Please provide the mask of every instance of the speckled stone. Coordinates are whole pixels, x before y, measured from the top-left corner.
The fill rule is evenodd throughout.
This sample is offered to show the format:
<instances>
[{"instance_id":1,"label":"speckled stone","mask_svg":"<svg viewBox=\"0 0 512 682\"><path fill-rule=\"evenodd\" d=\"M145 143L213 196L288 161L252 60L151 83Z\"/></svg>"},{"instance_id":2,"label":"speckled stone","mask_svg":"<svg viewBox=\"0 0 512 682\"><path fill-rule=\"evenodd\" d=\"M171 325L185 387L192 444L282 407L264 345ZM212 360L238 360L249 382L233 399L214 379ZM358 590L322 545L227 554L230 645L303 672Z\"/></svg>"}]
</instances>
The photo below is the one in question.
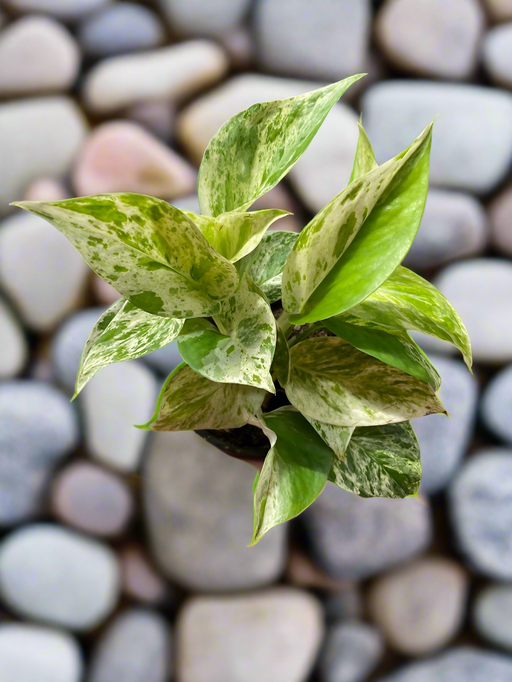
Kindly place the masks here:
<instances>
[{"instance_id":1,"label":"speckled stone","mask_svg":"<svg viewBox=\"0 0 512 682\"><path fill-rule=\"evenodd\" d=\"M491 432L512 446L512 425L511 421L512 407L512 365L509 365L498 373L487 385L483 397L481 405L481 411L484 422Z\"/></svg>"}]
</instances>

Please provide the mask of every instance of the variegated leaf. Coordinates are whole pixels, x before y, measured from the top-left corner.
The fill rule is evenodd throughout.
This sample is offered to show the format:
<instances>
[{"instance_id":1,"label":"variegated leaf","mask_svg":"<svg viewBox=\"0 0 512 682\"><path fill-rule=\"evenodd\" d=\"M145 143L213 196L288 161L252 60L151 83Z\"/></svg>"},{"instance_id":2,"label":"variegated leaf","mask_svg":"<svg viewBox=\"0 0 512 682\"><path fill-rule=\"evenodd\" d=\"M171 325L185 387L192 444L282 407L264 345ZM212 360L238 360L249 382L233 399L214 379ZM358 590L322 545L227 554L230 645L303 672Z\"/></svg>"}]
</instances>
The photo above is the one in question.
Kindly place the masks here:
<instances>
[{"instance_id":1,"label":"variegated leaf","mask_svg":"<svg viewBox=\"0 0 512 682\"><path fill-rule=\"evenodd\" d=\"M425 354L414 341L407 332L393 330L373 324L361 318L346 313L324 321L323 325L337 336L343 339L361 351L368 354L417 378L428 383L437 391L441 384L441 379L437 371Z\"/></svg>"},{"instance_id":2,"label":"variegated leaf","mask_svg":"<svg viewBox=\"0 0 512 682\"><path fill-rule=\"evenodd\" d=\"M347 449L349 445L352 435L355 431L355 427L342 427L329 424L307 417L306 418L315 430L322 439L332 450L339 461L344 461Z\"/></svg>"},{"instance_id":3,"label":"variegated leaf","mask_svg":"<svg viewBox=\"0 0 512 682\"><path fill-rule=\"evenodd\" d=\"M420 449L414 432L409 422L372 427L356 428L349 443L344 459L333 458L329 479L339 487L364 497L377 497L402 498L416 494L421 480L421 470Z\"/></svg>"},{"instance_id":4,"label":"variegated leaf","mask_svg":"<svg viewBox=\"0 0 512 682\"><path fill-rule=\"evenodd\" d=\"M254 386L271 392L275 391L270 372L276 340L276 328L274 316L269 306L260 296L247 290L240 289L237 293L225 301L221 313L214 318L221 331L206 320L199 319L187 321L178 339L178 348L185 361L198 373L213 381Z\"/></svg>"},{"instance_id":5,"label":"variegated leaf","mask_svg":"<svg viewBox=\"0 0 512 682\"><path fill-rule=\"evenodd\" d=\"M240 277L246 272L254 282L261 287L271 303L278 301L281 297L282 273L289 254L299 235L291 232L277 231L265 235L257 248L237 263L237 267Z\"/></svg>"},{"instance_id":6,"label":"variegated leaf","mask_svg":"<svg viewBox=\"0 0 512 682\"><path fill-rule=\"evenodd\" d=\"M371 426L399 422L426 415L446 412L430 385L364 353L337 337L320 337L305 340L290 348L291 369L289 381L285 388L287 396L291 403L307 417L338 426Z\"/></svg>"},{"instance_id":7,"label":"variegated leaf","mask_svg":"<svg viewBox=\"0 0 512 682\"><path fill-rule=\"evenodd\" d=\"M184 320L152 315L134 306L131 302L122 299L115 303L101 316L92 331L84 347L76 380L75 397L93 376L104 367L110 364L141 357L164 346L177 337L183 325Z\"/></svg>"},{"instance_id":8,"label":"variegated leaf","mask_svg":"<svg viewBox=\"0 0 512 682\"><path fill-rule=\"evenodd\" d=\"M403 260L415 237L422 217L427 194L432 126L428 126L410 147L395 158L354 181L318 214L301 233L290 254L283 273L283 304L293 324L300 324L322 320L340 314L362 301L383 283Z\"/></svg>"},{"instance_id":9,"label":"variegated leaf","mask_svg":"<svg viewBox=\"0 0 512 682\"><path fill-rule=\"evenodd\" d=\"M286 211L270 209L251 212L233 212L221 214L217 217L202 216L189 211L183 211L199 228L207 240L215 249L221 255L231 262L236 262L251 252L258 246L269 227L277 220L290 214Z\"/></svg>"},{"instance_id":10,"label":"variegated leaf","mask_svg":"<svg viewBox=\"0 0 512 682\"><path fill-rule=\"evenodd\" d=\"M270 529L297 516L316 500L326 485L333 457L333 453L302 415L296 411L287 407L262 415L265 425L275 434L273 446L265 459L261 473L257 478L253 492L254 502L254 528L252 545L256 544Z\"/></svg>"},{"instance_id":11,"label":"variegated leaf","mask_svg":"<svg viewBox=\"0 0 512 682\"><path fill-rule=\"evenodd\" d=\"M16 205L46 219L67 237L94 271L136 306L152 314L170 317L185 318L213 315L220 310L220 301L233 293L238 285L238 276L235 267L217 253L190 219L178 209L161 200L136 194L111 194L79 198L56 202L21 202Z\"/></svg>"},{"instance_id":12,"label":"variegated leaf","mask_svg":"<svg viewBox=\"0 0 512 682\"><path fill-rule=\"evenodd\" d=\"M265 395L265 391L247 386L213 382L195 372L183 362L174 371L165 382L158 399L155 412L149 422L139 428L149 429L155 431L172 431L239 428L245 425L249 417L259 411Z\"/></svg>"},{"instance_id":13,"label":"variegated leaf","mask_svg":"<svg viewBox=\"0 0 512 682\"><path fill-rule=\"evenodd\" d=\"M393 330L406 330L422 332L453 344L460 350L468 367L472 366L471 342L465 326L454 309L443 295L431 284L413 272L403 267L398 267L389 278L372 294L358 305L350 310L350 314L368 322Z\"/></svg>"},{"instance_id":14,"label":"variegated leaf","mask_svg":"<svg viewBox=\"0 0 512 682\"><path fill-rule=\"evenodd\" d=\"M329 112L337 101L350 86L363 76L357 75L312 92L286 99L256 104L234 116L225 123L211 140L205 152L199 171L198 194L202 214L215 216L238 209L244 210L281 180L305 151Z\"/></svg>"},{"instance_id":15,"label":"variegated leaf","mask_svg":"<svg viewBox=\"0 0 512 682\"><path fill-rule=\"evenodd\" d=\"M359 135L354 162L349 184L366 174L377 168L378 164L377 164L372 146L361 122L358 121Z\"/></svg>"}]
</instances>

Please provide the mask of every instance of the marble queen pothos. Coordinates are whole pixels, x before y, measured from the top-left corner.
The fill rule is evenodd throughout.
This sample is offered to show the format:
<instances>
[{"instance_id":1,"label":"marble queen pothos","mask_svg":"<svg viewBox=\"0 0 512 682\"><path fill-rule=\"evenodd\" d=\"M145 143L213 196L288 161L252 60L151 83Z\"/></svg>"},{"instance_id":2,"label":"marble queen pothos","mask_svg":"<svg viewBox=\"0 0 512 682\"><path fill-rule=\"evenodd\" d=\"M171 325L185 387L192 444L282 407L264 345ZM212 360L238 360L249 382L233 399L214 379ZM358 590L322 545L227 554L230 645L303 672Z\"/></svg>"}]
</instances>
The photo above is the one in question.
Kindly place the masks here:
<instances>
[{"instance_id":1,"label":"marble queen pothos","mask_svg":"<svg viewBox=\"0 0 512 682\"><path fill-rule=\"evenodd\" d=\"M227 121L214 136L204 154L199 173L198 188L201 215L179 209L157 198L132 194L99 195L56 202L21 202L16 205L48 220L69 239L93 270L118 291L122 298L100 317L85 345L78 370L76 395L103 366L147 354L176 339L184 362L166 379L153 417L143 428L161 431L190 430L222 434L227 439L256 431L269 450L254 486L254 544L273 526L298 515L318 497L328 481L362 496L404 497L416 494L421 477L420 452L410 420L445 410L437 396L440 375L407 332L417 330L456 345L471 368L471 349L466 329L448 301L428 282L400 265L419 228L427 195L432 126L428 126L408 148L379 167L362 125L350 182L299 234L266 230L286 213L278 210L249 211L252 204L285 176L308 146L333 105L360 76L356 76L315 91L285 100L256 104Z\"/></svg>"}]
</instances>

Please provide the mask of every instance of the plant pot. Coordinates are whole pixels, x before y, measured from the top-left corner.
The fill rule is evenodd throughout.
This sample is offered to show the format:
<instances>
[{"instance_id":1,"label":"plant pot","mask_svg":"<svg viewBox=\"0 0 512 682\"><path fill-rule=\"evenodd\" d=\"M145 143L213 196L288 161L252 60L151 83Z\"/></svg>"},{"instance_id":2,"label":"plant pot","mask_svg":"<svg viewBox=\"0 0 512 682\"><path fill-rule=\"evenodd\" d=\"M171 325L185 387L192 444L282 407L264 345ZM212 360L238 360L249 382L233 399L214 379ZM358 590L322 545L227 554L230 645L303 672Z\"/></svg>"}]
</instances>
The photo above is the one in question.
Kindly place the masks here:
<instances>
[{"instance_id":1,"label":"plant pot","mask_svg":"<svg viewBox=\"0 0 512 682\"><path fill-rule=\"evenodd\" d=\"M251 425L247 425L237 429L223 430L206 430L196 431L197 434L226 454L238 459L249 460L257 462L263 462L270 446L267 438L259 428Z\"/></svg>"}]
</instances>

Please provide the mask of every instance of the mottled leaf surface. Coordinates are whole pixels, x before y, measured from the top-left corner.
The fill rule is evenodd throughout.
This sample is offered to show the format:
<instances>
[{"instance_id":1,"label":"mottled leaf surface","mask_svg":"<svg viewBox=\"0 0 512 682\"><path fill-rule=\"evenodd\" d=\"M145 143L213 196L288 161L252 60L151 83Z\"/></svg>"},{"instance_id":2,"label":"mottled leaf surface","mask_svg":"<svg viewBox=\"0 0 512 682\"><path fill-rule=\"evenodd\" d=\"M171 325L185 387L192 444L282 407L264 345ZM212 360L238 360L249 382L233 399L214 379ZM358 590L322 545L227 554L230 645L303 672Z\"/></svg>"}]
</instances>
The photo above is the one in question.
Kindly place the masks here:
<instances>
[{"instance_id":1,"label":"mottled leaf surface","mask_svg":"<svg viewBox=\"0 0 512 682\"><path fill-rule=\"evenodd\" d=\"M77 375L75 397L96 373L109 364L139 358L164 346L177 337L183 325L184 320L152 315L138 308L128 301L122 299L115 303L101 316L93 328L83 350Z\"/></svg>"},{"instance_id":2,"label":"mottled leaf surface","mask_svg":"<svg viewBox=\"0 0 512 682\"><path fill-rule=\"evenodd\" d=\"M421 472L420 449L414 432L409 422L371 427L356 428L349 443L344 459L333 458L329 479L339 487L364 497L378 497L401 498L416 494L421 480Z\"/></svg>"},{"instance_id":3,"label":"mottled leaf surface","mask_svg":"<svg viewBox=\"0 0 512 682\"><path fill-rule=\"evenodd\" d=\"M301 324L329 318L347 310L362 301L383 283L403 260L415 237L421 221L427 196L432 126L429 126L410 147L395 158L354 181L317 214L301 233L290 254L283 273L283 304L293 324Z\"/></svg>"},{"instance_id":4,"label":"mottled leaf surface","mask_svg":"<svg viewBox=\"0 0 512 682\"><path fill-rule=\"evenodd\" d=\"M349 184L378 167L372 146L368 137L360 121L358 122L359 134L354 162Z\"/></svg>"},{"instance_id":5,"label":"mottled leaf surface","mask_svg":"<svg viewBox=\"0 0 512 682\"><path fill-rule=\"evenodd\" d=\"M416 378L361 352L340 338L334 337L320 337L305 340L290 348L291 369L289 381L285 388L289 401L307 417L338 426L368 426L400 422L429 414L445 412L432 387Z\"/></svg>"},{"instance_id":6,"label":"mottled leaf surface","mask_svg":"<svg viewBox=\"0 0 512 682\"><path fill-rule=\"evenodd\" d=\"M46 219L65 235L94 271L136 306L152 314L180 318L187 318L214 314L220 310L220 301L234 292L238 285L238 276L235 267L217 253L190 219L178 209L161 200L136 194L110 194L52 202L21 202L16 205Z\"/></svg>"},{"instance_id":7,"label":"mottled leaf surface","mask_svg":"<svg viewBox=\"0 0 512 682\"><path fill-rule=\"evenodd\" d=\"M251 291L241 289L224 302L221 313L214 317L221 331L208 321L201 319L187 321L178 339L178 348L185 361L198 373L213 381L227 383L244 384L275 392L270 373L276 338L276 328L274 316L268 304L259 296Z\"/></svg>"},{"instance_id":8,"label":"mottled leaf surface","mask_svg":"<svg viewBox=\"0 0 512 682\"><path fill-rule=\"evenodd\" d=\"M406 330L422 332L453 344L460 350L468 367L472 367L472 355L470 339L466 329L458 314L447 300L435 287L415 273L400 266L393 273L379 288L357 306L350 310L350 314L374 324L394 330Z\"/></svg>"},{"instance_id":9,"label":"mottled leaf surface","mask_svg":"<svg viewBox=\"0 0 512 682\"><path fill-rule=\"evenodd\" d=\"M238 209L248 208L255 200L274 187L286 174L305 151L332 107L350 86L363 76L357 75L312 92L286 99L256 104L232 117L222 126L209 143L200 166L198 184L198 196L202 214L215 216Z\"/></svg>"},{"instance_id":10,"label":"mottled leaf surface","mask_svg":"<svg viewBox=\"0 0 512 682\"><path fill-rule=\"evenodd\" d=\"M254 523L253 544L257 543L270 529L297 516L315 501L326 485L333 457L333 453L308 422L300 413L287 407L262 415L265 425L275 433L275 442L266 457L254 489Z\"/></svg>"},{"instance_id":11,"label":"mottled leaf surface","mask_svg":"<svg viewBox=\"0 0 512 682\"><path fill-rule=\"evenodd\" d=\"M360 350L419 379L428 383L437 391L441 384L441 379L437 371L425 354L414 341L407 332L392 330L379 326L347 313L340 316L331 318L323 322L324 326L337 336L343 339Z\"/></svg>"},{"instance_id":12,"label":"mottled leaf surface","mask_svg":"<svg viewBox=\"0 0 512 682\"><path fill-rule=\"evenodd\" d=\"M342 427L325 423L309 417L305 417L326 444L331 448L333 452L340 461L343 461L351 438L355 430L355 427Z\"/></svg>"},{"instance_id":13,"label":"mottled leaf surface","mask_svg":"<svg viewBox=\"0 0 512 682\"><path fill-rule=\"evenodd\" d=\"M147 424L141 427L155 431L171 431L238 428L245 425L249 416L256 414L260 409L265 395L264 391L253 387L213 382L193 371L186 363L181 363L165 382L158 399L155 413Z\"/></svg>"},{"instance_id":14,"label":"mottled leaf surface","mask_svg":"<svg viewBox=\"0 0 512 682\"><path fill-rule=\"evenodd\" d=\"M282 275L286 261L291 250L298 237L294 232L276 231L265 235L256 249L237 263L237 267L240 277L246 272L261 289L272 304L281 298Z\"/></svg>"}]
</instances>

